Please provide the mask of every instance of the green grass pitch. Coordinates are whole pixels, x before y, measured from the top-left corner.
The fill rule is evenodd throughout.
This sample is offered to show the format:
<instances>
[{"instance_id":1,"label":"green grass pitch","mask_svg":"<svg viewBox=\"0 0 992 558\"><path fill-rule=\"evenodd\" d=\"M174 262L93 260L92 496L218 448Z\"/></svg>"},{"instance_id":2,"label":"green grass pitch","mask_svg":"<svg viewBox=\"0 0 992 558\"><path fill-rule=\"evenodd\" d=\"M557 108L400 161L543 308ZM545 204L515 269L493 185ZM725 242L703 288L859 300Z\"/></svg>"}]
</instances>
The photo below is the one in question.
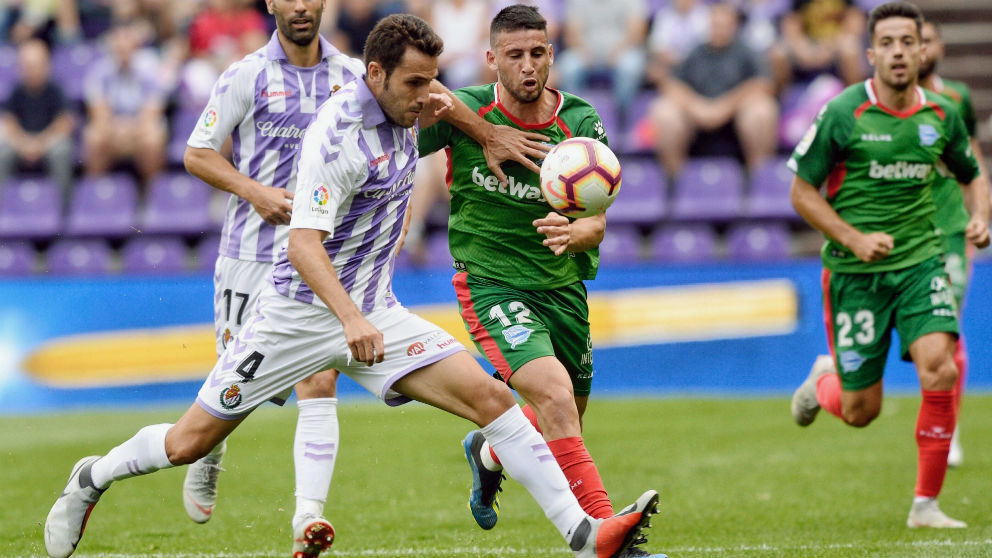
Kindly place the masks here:
<instances>
[{"instance_id":1,"label":"green grass pitch","mask_svg":"<svg viewBox=\"0 0 992 558\"><path fill-rule=\"evenodd\" d=\"M878 420L867 429L853 429L824 413L806 430L793 425L789 416L787 397L768 399L682 398L591 400L585 419L585 439L616 505L621 508L649 487L662 493L660 511L648 533L650 550L680 557L813 557L992 556L992 395L967 395L963 414L964 468L949 471L940 503L947 513L970 523L966 530L909 530L904 525L915 477L914 426L919 397L889 397ZM477 528L465 506L470 479L459 442L471 424L417 404L394 409L361 398L340 403L342 445L326 510L339 535L327 557L569 557L564 542L518 483L506 482L500 524L488 533ZM296 409L265 406L248 419L232 437L220 482L220 499L213 520L202 526L187 520L181 502L182 467L116 484L96 508L75 557L289 557L291 540L290 521L294 503L291 451ZM183 409L0 417L0 481L4 504L0 511L0 558L45 556L42 535L43 520L77 458L106 451L146 424L175 421Z\"/></svg>"}]
</instances>

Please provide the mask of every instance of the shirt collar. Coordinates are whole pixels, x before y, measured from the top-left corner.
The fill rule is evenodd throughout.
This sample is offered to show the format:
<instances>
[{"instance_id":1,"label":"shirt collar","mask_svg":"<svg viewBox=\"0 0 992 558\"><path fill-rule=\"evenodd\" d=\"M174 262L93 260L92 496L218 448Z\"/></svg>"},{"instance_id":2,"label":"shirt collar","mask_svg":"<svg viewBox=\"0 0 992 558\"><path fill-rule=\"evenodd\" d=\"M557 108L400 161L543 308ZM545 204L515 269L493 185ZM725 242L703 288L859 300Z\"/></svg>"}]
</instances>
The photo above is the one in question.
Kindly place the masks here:
<instances>
[{"instance_id":1,"label":"shirt collar","mask_svg":"<svg viewBox=\"0 0 992 558\"><path fill-rule=\"evenodd\" d=\"M270 60L289 60L278 38L278 31L274 31L268 43L265 48L266 58ZM320 45L321 59L327 59L341 52L322 36L318 33L317 37Z\"/></svg>"},{"instance_id":2,"label":"shirt collar","mask_svg":"<svg viewBox=\"0 0 992 558\"><path fill-rule=\"evenodd\" d=\"M357 97L361 106L363 127L367 129L376 127L388 122L386 116L378 102L364 79L361 78L356 80L357 92Z\"/></svg>"}]
</instances>

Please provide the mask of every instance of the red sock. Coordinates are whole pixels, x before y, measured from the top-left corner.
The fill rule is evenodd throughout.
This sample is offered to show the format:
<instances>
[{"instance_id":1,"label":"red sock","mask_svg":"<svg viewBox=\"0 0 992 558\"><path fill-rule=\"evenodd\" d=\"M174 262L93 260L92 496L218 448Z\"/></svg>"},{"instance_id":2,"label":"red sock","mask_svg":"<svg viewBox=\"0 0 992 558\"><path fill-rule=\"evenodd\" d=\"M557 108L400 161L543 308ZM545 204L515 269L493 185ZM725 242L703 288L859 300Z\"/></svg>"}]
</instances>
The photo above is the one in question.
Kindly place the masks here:
<instances>
[{"instance_id":1,"label":"red sock","mask_svg":"<svg viewBox=\"0 0 992 558\"><path fill-rule=\"evenodd\" d=\"M960 336L958 340L953 358L959 372L959 376L953 392L954 396L954 407L955 417L959 416L961 400L964 391L967 366L968 361L965 344L963 336Z\"/></svg>"},{"instance_id":2,"label":"red sock","mask_svg":"<svg viewBox=\"0 0 992 558\"><path fill-rule=\"evenodd\" d=\"M602 518L611 517L614 513L612 506L595 464L584 445L582 437L569 437L546 442L557 461L569 483L570 488L581 506L588 514L595 518Z\"/></svg>"},{"instance_id":3,"label":"red sock","mask_svg":"<svg viewBox=\"0 0 992 558\"><path fill-rule=\"evenodd\" d=\"M951 439L955 425L955 416L952 391L931 391L923 390L921 406L916 426L916 437L918 449L918 470L915 494L918 497L936 498L941 490L947 468L947 458Z\"/></svg>"},{"instance_id":4,"label":"red sock","mask_svg":"<svg viewBox=\"0 0 992 558\"><path fill-rule=\"evenodd\" d=\"M536 415L532 408L528 405L524 405L522 408L523 413L528 419L537 431L539 433L543 434L538 422ZM490 446L489 450L490 454L495 463L502 465L501 462Z\"/></svg>"},{"instance_id":5,"label":"red sock","mask_svg":"<svg viewBox=\"0 0 992 558\"><path fill-rule=\"evenodd\" d=\"M839 375L835 373L828 373L820 377L817 382L817 386L816 390L817 400L822 409L839 418L843 418L842 414L841 393L841 385Z\"/></svg>"}]
</instances>

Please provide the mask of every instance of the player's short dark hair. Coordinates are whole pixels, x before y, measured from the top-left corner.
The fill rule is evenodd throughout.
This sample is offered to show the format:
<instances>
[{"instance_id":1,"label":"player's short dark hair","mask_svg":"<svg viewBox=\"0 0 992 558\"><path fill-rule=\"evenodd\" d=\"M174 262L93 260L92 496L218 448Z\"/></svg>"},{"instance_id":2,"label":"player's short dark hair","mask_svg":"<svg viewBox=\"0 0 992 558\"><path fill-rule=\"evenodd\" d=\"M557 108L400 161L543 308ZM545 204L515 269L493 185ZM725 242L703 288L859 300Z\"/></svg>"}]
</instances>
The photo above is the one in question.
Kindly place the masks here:
<instances>
[{"instance_id":1,"label":"player's short dark hair","mask_svg":"<svg viewBox=\"0 0 992 558\"><path fill-rule=\"evenodd\" d=\"M494 38L498 33L522 30L538 30L547 33L547 21L539 12L536 7L520 4L515 4L506 7L499 11L492 21L490 27L490 41L493 45Z\"/></svg>"},{"instance_id":2,"label":"player's short dark hair","mask_svg":"<svg viewBox=\"0 0 992 558\"><path fill-rule=\"evenodd\" d=\"M388 77L399 64L408 46L412 47L431 57L438 57L443 50L443 40L422 18L408 14L392 14L380 20L367 37L364 49L363 56L366 67L373 61L380 64Z\"/></svg>"},{"instance_id":3,"label":"player's short dark hair","mask_svg":"<svg viewBox=\"0 0 992 558\"><path fill-rule=\"evenodd\" d=\"M898 1L894 2L889 2L880 5L871 10L868 15L868 23L869 39L873 39L875 28L878 22L889 18L898 17L911 19L915 21L918 36L922 34L923 15L919 8L914 4L907 2Z\"/></svg>"}]
</instances>

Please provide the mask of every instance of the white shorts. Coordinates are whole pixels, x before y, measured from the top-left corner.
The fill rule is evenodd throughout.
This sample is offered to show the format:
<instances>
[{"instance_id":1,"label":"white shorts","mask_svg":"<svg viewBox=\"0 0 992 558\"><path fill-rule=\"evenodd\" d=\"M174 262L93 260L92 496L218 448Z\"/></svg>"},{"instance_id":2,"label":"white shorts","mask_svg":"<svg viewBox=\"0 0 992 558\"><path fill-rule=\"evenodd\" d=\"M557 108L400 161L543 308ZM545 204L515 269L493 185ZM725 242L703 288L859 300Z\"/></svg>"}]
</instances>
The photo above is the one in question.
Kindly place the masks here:
<instances>
[{"instance_id":1,"label":"white shorts","mask_svg":"<svg viewBox=\"0 0 992 558\"><path fill-rule=\"evenodd\" d=\"M393 384L406 375L465 349L455 338L437 326L410 312L400 305L366 314L366 318L383 333L385 346L384 361L370 366L352 359L340 322L330 310L296 301L279 294L268 284L259 297L257 313L252 316L225 350L198 393L197 402L206 412L223 419L236 419L244 416L266 401L286 394L297 382L319 371L334 368L347 375L389 405L394 406L409 402L408 398L392 390Z\"/></svg>"},{"instance_id":2,"label":"white shorts","mask_svg":"<svg viewBox=\"0 0 992 558\"><path fill-rule=\"evenodd\" d=\"M269 282L273 264L269 262L258 262L241 260L221 255L216 259L214 277L214 320L216 337L217 355L222 354L225 347L254 313L258 297Z\"/></svg>"}]
</instances>

